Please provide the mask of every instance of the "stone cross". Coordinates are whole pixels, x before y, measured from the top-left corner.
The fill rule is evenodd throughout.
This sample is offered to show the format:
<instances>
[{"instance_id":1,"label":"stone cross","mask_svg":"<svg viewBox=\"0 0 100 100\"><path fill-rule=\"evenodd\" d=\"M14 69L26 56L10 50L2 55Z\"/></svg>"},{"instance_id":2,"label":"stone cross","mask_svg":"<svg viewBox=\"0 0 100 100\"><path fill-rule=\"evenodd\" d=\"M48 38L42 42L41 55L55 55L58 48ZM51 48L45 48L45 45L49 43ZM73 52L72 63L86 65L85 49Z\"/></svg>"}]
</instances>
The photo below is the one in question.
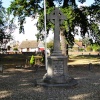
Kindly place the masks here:
<instances>
[{"instance_id":1,"label":"stone cross","mask_svg":"<svg viewBox=\"0 0 100 100\"><path fill-rule=\"evenodd\" d=\"M70 86L68 87L77 85L77 81L68 75L68 70L67 63L68 57L63 55L60 49L60 24L62 24L63 20L65 20L66 19L62 12L58 9L60 8L55 8L54 11L51 12L50 15L47 15L47 19L48 19L55 25L54 32L54 49L53 53L49 56L48 57L48 62L47 73L44 75L42 80L37 81L36 80L37 84L45 86Z\"/></svg>"},{"instance_id":2,"label":"stone cross","mask_svg":"<svg viewBox=\"0 0 100 100\"><path fill-rule=\"evenodd\" d=\"M53 51L54 55L58 55L61 54L60 45L60 24L62 24L62 23L66 18L63 14L59 9L60 8L55 8L54 11L51 12L50 15L47 15L47 19L48 19L55 25L54 32L54 50Z\"/></svg>"}]
</instances>

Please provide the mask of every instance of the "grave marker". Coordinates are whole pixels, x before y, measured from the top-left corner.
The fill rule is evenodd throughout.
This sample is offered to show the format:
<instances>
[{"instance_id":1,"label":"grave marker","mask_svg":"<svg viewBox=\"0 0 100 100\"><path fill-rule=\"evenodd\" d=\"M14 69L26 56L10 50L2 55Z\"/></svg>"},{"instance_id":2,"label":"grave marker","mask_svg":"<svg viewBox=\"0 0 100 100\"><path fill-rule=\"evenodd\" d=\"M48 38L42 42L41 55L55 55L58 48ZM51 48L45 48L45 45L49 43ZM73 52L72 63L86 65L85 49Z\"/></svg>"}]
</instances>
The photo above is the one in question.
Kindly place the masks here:
<instances>
[{"instance_id":1,"label":"grave marker","mask_svg":"<svg viewBox=\"0 0 100 100\"><path fill-rule=\"evenodd\" d=\"M51 56L48 57L48 63L47 72L44 76L42 80L43 81L37 81L37 84L47 86L73 86L77 84L77 81L73 78L68 75L68 68L67 63L68 57L63 55L60 49L60 24L62 24L62 23L66 18L63 14L59 9L60 8L55 8L54 11L51 12L50 15L47 15L47 19L51 21L55 26L54 31L54 45L53 54L52 52Z\"/></svg>"}]
</instances>

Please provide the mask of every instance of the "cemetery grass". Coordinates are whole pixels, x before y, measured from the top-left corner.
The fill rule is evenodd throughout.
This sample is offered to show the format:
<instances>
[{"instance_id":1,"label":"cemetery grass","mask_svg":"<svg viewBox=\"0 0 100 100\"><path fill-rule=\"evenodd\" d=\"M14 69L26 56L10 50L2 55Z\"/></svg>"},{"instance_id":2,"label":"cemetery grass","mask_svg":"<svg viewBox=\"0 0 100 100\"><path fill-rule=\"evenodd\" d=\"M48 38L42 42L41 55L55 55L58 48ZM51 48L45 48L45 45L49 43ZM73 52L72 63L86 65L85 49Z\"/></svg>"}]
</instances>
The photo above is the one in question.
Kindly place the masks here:
<instances>
[{"instance_id":1,"label":"cemetery grass","mask_svg":"<svg viewBox=\"0 0 100 100\"><path fill-rule=\"evenodd\" d=\"M98 55L77 55L75 56L69 56L68 64L74 66L85 66L86 64L86 66L90 63L91 63L95 66L100 65L100 56Z\"/></svg>"},{"instance_id":2,"label":"cemetery grass","mask_svg":"<svg viewBox=\"0 0 100 100\"><path fill-rule=\"evenodd\" d=\"M98 55L78 55L74 56L70 55L68 58L68 65L71 66L78 66L83 67L81 66L86 66L90 63L91 63L95 66L100 65L100 56ZM19 64L19 65L23 65L23 67L26 63L26 59L29 65L29 61L31 57L32 56L19 54L12 55L14 54L11 55L0 55L0 64L3 64L4 66L10 68L8 67L13 67Z\"/></svg>"},{"instance_id":3,"label":"cemetery grass","mask_svg":"<svg viewBox=\"0 0 100 100\"><path fill-rule=\"evenodd\" d=\"M99 56L69 56L68 67L69 75L74 78L78 81L78 85L73 87L49 87L35 86L35 79L39 79L43 78L43 77L46 72L45 67L40 67L36 73L31 67L25 68L17 68L13 67L17 64L17 62L20 64L25 63L23 56L19 62L16 56L16 60L11 62L11 59L14 59L12 56L8 62L3 61L3 57L0 63L2 60L2 64L7 65L7 64L10 66L6 66L6 67L3 72L4 73L0 73L0 100L100 100L100 68L99 63L100 59ZM92 63L94 68L91 70L88 69L88 65L91 60ZM11 65L11 64L16 64L12 66ZM17 59L18 61L16 61Z\"/></svg>"}]
</instances>

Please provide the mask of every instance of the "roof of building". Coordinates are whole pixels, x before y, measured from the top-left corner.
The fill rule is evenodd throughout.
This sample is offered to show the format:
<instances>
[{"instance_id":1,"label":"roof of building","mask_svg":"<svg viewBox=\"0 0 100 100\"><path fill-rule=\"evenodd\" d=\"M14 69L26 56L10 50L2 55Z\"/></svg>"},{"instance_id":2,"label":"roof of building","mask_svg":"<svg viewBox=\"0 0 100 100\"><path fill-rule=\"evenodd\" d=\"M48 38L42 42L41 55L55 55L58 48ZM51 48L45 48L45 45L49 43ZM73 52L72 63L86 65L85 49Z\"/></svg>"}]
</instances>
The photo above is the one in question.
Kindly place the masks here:
<instances>
[{"instance_id":1,"label":"roof of building","mask_svg":"<svg viewBox=\"0 0 100 100\"><path fill-rule=\"evenodd\" d=\"M83 46L82 42L75 42L74 47L83 47Z\"/></svg>"},{"instance_id":2,"label":"roof of building","mask_svg":"<svg viewBox=\"0 0 100 100\"><path fill-rule=\"evenodd\" d=\"M26 41L22 41L22 42L19 46L19 48L37 48L38 46L38 42L34 40L24 40Z\"/></svg>"},{"instance_id":3,"label":"roof of building","mask_svg":"<svg viewBox=\"0 0 100 100\"><path fill-rule=\"evenodd\" d=\"M76 42L76 43L79 47L83 47L83 43L81 42Z\"/></svg>"}]
</instances>

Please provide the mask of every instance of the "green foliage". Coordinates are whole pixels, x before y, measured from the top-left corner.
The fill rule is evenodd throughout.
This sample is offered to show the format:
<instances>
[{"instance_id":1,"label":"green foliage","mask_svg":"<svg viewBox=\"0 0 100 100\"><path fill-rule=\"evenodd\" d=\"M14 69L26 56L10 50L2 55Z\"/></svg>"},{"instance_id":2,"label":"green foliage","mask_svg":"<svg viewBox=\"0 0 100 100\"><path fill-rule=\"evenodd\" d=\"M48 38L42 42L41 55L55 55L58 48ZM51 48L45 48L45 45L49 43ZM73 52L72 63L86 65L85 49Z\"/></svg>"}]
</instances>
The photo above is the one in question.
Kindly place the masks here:
<instances>
[{"instance_id":1,"label":"green foliage","mask_svg":"<svg viewBox=\"0 0 100 100\"><path fill-rule=\"evenodd\" d=\"M33 64L31 65L35 64L35 57L32 55L30 60L30 64Z\"/></svg>"},{"instance_id":2,"label":"green foliage","mask_svg":"<svg viewBox=\"0 0 100 100\"><path fill-rule=\"evenodd\" d=\"M87 0L78 0L79 2L83 3Z\"/></svg>"},{"instance_id":3,"label":"green foliage","mask_svg":"<svg viewBox=\"0 0 100 100\"><path fill-rule=\"evenodd\" d=\"M44 65L45 63L45 58L43 57L42 56L41 61Z\"/></svg>"},{"instance_id":4,"label":"green foliage","mask_svg":"<svg viewBox=\"0 0 100 100\"><path fill-rule=\"evenodd\" d=\"M84 51L84 49L83 48L79 48L79 51Z\"/></svg>"},{"instance_id":5,"label":"green foliage","mask_svg":"<svg viewBox=\"0 0 100 100\"><path fill-rule=\"evenodd\" d=\"M13 23L13 19L10 20L10 15L8 11L2 6L2 4L1 0L0 1L0 44L4 44L5 42L2 40L6 39L6 44L9 40L10 39L12 39L12 35L11 34L14 30L15 29L15 25ZM8 28L9 32L7 32L7 30Z\"/></svg>"},{"instance_id":6,"label":"green foliage","mask_svg":"<svg viewBox=\"0 0 100 100\"><path fill-rule=\"evenodd\" d=\"M66 19L61 27L61 28L65 28L68 33L69 29L70 27L70 30L74 30L74 29L73 25L74 26L75 14L73 8L70 6L69 6L65 8L61 8L61 10L64 14L66 17Z\"/></svg>"},{"instance_id":7,"label":"green foliage","mask_svg":"<svg viewBox=\"0 0 100 100\"><path fill-rule=\"evenodd\" d=\"M100 45L96 44L92 44L94 45L91 45L91 47L93 50L94 51L100 51Z\"/></svg>"},{"instance_id":8,"label":"green foliage","mask_svg":"<svg viewBox=\"0 0 100 100\"><path fill-rule=\"evenodd\" d=\"M45 51L42 51L42 57L41 61L44 65L45 63Z\"/></svg>"},{"instance_id":9,"label":"green foliage","mask_svg":"<svg viewBox=\"0 0 100 100\"><path fill-rule=\"evenodd\" d=\"M76 39L73 41L78 42L80 41Z\"/></svg>"},{"instance_id":10,"label":"green foliage","mask_svg":"<svg viewBox=\"0 0 100 100\"><path fill-rule=\"evenodd\" d=\"M5 27L4 22L5 24L4 20L4 16L5 10L2 6L2 2L0 0L0 43L3 43L3 39L5 38Z\"/></svg>"},{"instance_id":11,"label":"green foliage","mask_svg":"<svg viewBox=\"0 0 100 100\"><path fill-rule=\"evenodd\" d=\"M18 48L15 48L12 50L17 51L18 51Z\"/></svg>"},{"instance_id":12,"label":"green foliage","mask_svg":"<svg viewBox=\"0 0 100 100\"><path fill-rule=\"evenodd\" d=\"M82 39L82 42L85 47L91 44L90 42L90 38L88 37L86 37Z\"/></svg>"},{"instance_id":13,"label":"green foliage","mask_svg":"<svg viewBox=\"0 0 100 100\"><path fill-rule=\"evenodd\" d=\"M53 45L54 45L53 41L51 41L47 43L47 49L48 47L51 53L53 50Z\"/></svg>"},{"instance_id":14,"label":"green foliage","mask_svg":"<svg viewBox=\"0 0 100 100\"><path fill-rule=\"evenodd\" d=\"M80 33L76 31L76 26L80 27L81 28L80 32L82 37L84 37L86 33L92 34L91 35L93 38L94 36L95 42L100 42L100 31L98 23L100 20L100 16L99 18L100 12L100 4L99 0L95 0L94 4L88 7L84 7L78 8L76 4L76 0L46 0L46 13L49 14L54 9L55 5L53 1L55 1L58 6L59 4L59 7L66 17L66 21L61 25L60 29L64 31L66 38L67 42L73 46L74 40L75 33L76 34ZM24 32L24 28L23 23L25 22L25 18L28 16L34 16L37 12L39 15L39 19L37 25L39 31L40 32L38 33L42 35L38 35L42 40L44 37L44 35L40 33L43 32L44 28L44 13L43 4L43 0L13 0L9 8L8 9L9 12L13 13L13 15L18 17L18 21L20 26L20 33L23 32ZM49 34L49 30L54 29L54 25L51 22L47 21L47 34ZM87 0L78 0L79 2L83 3ZM88 17L88 16L90 16L89 20Z\"/></svg>"},{"instance_id":15,"label":"green foliage","mask_svg":"<svg viewBox=\"0 0 100 100\"><path fill-rule=\"evenodd\" d=\"M86 51L92 51L92 47L91 46L87 46L86 49Z\"/></svg>"}]
</instances>

